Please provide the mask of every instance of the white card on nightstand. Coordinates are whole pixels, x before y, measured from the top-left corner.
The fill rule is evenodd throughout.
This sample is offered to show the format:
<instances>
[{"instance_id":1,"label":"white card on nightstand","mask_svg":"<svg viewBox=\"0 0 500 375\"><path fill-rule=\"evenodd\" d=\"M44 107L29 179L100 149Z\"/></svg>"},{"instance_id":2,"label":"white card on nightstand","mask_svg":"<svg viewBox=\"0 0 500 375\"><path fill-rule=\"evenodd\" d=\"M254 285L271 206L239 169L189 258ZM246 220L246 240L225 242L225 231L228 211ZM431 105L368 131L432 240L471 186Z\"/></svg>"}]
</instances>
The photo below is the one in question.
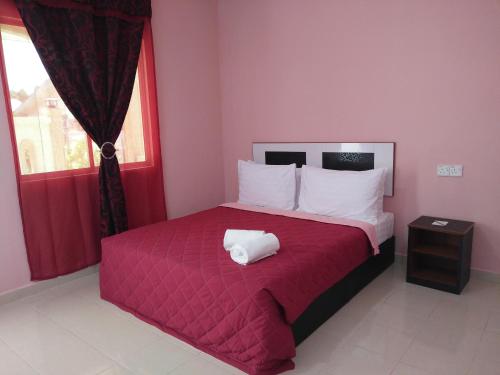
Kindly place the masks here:
<instances>
[{"instance_id":1,"label":"white card on nightstand","mask_svg":"<svg viewBox=\"0 0 500 375\"><path fill-rule=\"evenodd\" d=\"M432 225L439 226L446 226L448 223L448 221L434 220L436 221L433 221Z\"/></svg>"}]
</instances>

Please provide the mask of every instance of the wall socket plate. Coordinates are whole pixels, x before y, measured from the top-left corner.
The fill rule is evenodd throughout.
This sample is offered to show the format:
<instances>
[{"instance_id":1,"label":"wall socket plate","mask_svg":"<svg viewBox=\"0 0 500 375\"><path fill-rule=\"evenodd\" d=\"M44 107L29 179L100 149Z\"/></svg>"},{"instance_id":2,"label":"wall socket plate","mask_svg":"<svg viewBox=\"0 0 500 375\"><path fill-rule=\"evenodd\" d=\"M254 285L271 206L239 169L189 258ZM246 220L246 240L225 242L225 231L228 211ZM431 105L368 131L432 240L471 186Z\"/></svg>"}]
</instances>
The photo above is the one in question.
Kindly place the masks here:
<instances>
[{"instance_id":1,"label":"wall socket plate","mask_svg":"<svg viewBox=\"0 0 500 375\"><path fill-rule=\"evenodd\" d=\"M441 164L437 166L437 175L439 176L458 177L462 177L463 175L463 165L449 165Z\"/></svg>"}]
</instances>

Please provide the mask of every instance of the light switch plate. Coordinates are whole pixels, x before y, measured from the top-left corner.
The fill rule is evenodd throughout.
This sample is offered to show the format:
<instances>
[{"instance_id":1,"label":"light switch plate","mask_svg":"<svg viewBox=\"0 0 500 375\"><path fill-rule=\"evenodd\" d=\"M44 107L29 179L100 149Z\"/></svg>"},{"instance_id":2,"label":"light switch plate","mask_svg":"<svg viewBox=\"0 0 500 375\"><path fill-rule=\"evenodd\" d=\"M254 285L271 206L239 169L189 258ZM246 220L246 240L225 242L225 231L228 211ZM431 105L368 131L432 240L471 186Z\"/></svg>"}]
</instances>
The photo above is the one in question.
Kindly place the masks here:
<instances>
[{"instance_id":1,"label":"light switch plate","mask_svg":"<svg viewBox=\"0 0 500 375\"><path fill-rule=\"evenodd\" d=\"M447 165L441 164L437 166L437 175L440 176L458 177L462 177L463 175L463 165Z\"/></svg>"}]
</instances>

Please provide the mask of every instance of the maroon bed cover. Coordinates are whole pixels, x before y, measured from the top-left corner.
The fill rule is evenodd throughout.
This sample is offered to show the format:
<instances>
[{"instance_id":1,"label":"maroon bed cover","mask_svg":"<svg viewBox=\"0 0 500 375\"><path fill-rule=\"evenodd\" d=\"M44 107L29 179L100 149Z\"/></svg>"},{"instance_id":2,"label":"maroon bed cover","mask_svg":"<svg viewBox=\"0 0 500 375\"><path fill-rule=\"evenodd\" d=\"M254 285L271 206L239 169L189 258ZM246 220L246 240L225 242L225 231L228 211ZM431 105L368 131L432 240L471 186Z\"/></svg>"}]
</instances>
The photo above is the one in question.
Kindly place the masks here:
<instances>
[{"instance_id":1,"label":"maroon bed cover","mask_svg":"<svg viewBox=\"0 0 500 375\"><path fill-rule=\"evenodd\" d=\"M138 317L206 352L252 375L268 375L277 374L294 367L295 346L291 325L313 300L369 257L371 248L364 232L357 228L222 207L218 207L197 214L144 227L104 239L100 272L101 297L134 314ZM257 229L275 233L282 244L278 254L247 266L241 266L232 261L222 245L225 229Z\"/></svg>"}]
</instances>

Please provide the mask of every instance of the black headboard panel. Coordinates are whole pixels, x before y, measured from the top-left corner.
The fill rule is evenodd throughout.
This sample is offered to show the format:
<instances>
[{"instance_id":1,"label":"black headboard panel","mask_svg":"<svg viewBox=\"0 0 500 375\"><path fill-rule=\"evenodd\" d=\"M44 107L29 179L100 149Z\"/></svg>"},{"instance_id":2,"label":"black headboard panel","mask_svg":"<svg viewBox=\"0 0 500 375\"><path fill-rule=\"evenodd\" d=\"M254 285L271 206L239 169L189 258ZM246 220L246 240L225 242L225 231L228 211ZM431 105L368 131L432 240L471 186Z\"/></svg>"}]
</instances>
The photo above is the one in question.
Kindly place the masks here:
<instances>
[{"instance_id":1,"label":"black headboard panel","mask_svg":"<svg viewBox=\"0 0 500 375\"><path fill-rule=\"evenodd\" d=\"M355 152L322 152L322 168L336 170L344 170L361 171L374 169L375 157L375 153Z\"/></svg>"},{"instance_id":2,"label":"black headboard panel","mask_svg":"<svg viewBox=\"0 0 500 375\"><path fill-rule=\"evenodd\" d=\"M256 142L252 144L253 154L253 158L255 162L263 164L271 164L280 165L296 163L299 168L306 164L310 166L328 169L343 170L350 170L359 171L380 168L384 168L387 170L384 188L384 192L386 196L393 196L394 188L395 143L391 142L373 142L369 143L345 142L340 142L318 143L314 142L292 143L266 143Z\"/></svg>"},{"instance_id":3,"label":"black headboard panel","mask_svg":"<svg viewBox=\"0 0 500 375\"><path fill-rule=\"evenodd\" d=\"M291 164L296 163L297 167L300 168L306 163L306 152L284 151L265 151L265 164L272 165L287 165Z\"/></svg>"}]
</instances>

